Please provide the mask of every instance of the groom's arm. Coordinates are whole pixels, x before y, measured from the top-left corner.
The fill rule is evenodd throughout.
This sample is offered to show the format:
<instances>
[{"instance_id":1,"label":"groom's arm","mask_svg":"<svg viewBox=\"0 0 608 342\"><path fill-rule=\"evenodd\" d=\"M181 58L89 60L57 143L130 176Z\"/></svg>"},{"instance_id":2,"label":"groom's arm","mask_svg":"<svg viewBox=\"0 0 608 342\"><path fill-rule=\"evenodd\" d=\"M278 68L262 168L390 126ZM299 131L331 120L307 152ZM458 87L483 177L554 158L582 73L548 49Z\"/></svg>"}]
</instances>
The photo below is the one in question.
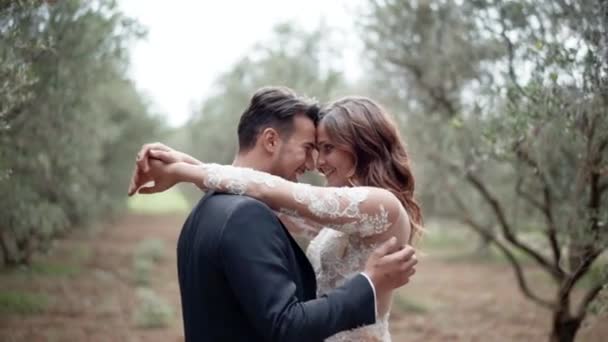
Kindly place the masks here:
<instances>
[{"instance_id":1,"label":"groom's arm","mask_svg":"<svg viewBox=\"0 0 608 342\"><path fill-rule=\"evenodd\" d=\"M296 297L296 286L287 259L289 244L284 231L277 219L263 203L249 199L239 204L227 222L221 241L219 255L228 281L249 319L266 341L320 341L338 332L375 322L375 301L372 286L366 277L360 274L348 281L345 285L334 290L324 297L305 302L299 301Z\"/></svg>"}]
</instances>

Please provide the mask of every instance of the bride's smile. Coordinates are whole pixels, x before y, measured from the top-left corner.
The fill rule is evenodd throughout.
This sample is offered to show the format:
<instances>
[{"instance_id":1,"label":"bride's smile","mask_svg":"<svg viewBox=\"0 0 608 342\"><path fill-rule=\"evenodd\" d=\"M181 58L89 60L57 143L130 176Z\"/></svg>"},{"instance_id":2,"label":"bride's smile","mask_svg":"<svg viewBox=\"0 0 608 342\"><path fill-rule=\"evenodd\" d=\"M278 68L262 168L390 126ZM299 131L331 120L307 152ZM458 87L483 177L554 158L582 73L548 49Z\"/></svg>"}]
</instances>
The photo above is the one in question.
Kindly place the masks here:
<instances>
[{"instance_id":1,"label":"bride's smile","mask_svg":"<svg viewBox=\"0 0 608 342\"><path fill-rule=\"evenodd\" d=\"M317 141L318 155L316 164L318 169L325 177L328 186L339 187L349 185L348 179L353 173L355 162L352 153L349 148L333 142L327 134L324 123L320 123L317 130Z\"/></svg>"}]
</instances>

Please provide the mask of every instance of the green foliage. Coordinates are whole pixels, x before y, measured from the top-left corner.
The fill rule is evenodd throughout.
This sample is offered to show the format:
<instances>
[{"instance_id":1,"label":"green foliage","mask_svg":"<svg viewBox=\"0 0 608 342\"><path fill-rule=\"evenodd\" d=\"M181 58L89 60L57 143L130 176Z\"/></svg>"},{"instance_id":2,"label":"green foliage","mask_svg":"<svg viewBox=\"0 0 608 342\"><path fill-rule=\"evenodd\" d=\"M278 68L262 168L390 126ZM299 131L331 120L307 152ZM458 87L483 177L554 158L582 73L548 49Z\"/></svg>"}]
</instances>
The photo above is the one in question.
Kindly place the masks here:
<instances>
[{"instance_id":1,"label":"green foliage","mask_svg":"<svg viewBox=\"0 0 608 342\"><path fill-rule=\"evenodd\" d=\"M77 275L81 272L81 268L78 266L67 264L63 264L43 262L34 262L29 267L29 272L34 274L38 274L47 276L64 277L69 277Z\"/></svg>"},{"instance_id":2,"label":"green foliage","mask_svg":"<svg viewBox=\"0 0 608 342\"><path fill-rule=\"evenodd\" d=\"M157 239L146 239L137 245L135 253L137 258L148 259L155 263L161 262L165 257L165 244L163 240Z\"/></svg>"},{"instance_id":3,"label":"green foliage","mask_svg":"<svg viewBox=\"0 0 608 342\"><path fill-rule=\"evenodd\" d=\"M608 313L608 283L602 289L598 295L598 297L589 307L589 312L600 317L602 320Z\"/></svg>"},{"instance_id":4,"label":"green foliage","mask_svg":"<svg viewBox=\"0 0 608 342\"><path fill-rule=\"evenodd\" d=\"M420 191L426 213L460 221L470 227L489 243L499 248L516 270L521 260L532 260L557 287L560 295L535 294L533 281L522 275L517 282L529 299L554 310L555 328L572 317L581 320L590 301L584 301L580 310L570 303L570 292L588 271L605 267L606 260L597 257L608 248L608 102L608 38L607 3L595 0L577 2L476 0L460 2L435 0L420 2L370 0L359 25L374 68L373 81L384 86L374 88L376 95L403 112L397 112L410 142ZM597 296L596 289L607 281L600 277L588 289L589 300ZM570 340L564 332L554 331L564 341Z\"/></svg>"},{"instance_id":5,"label":"green foliage","mask_svg":"<svg viewBox=\"0 0 608 342\"><path fill-rule=\"evenodd\" d=\"M174 319L174 310L169 304L152 290L147 288L139 288L137 291L139 302L134 318L137 326L143 328L160 328L169 326Z\"/></svg>"},{"instance_id":6,"label":"green foliage","mask_svg":"<svg viewBox=\"0 0 608 342\"><path fill-rule=\"evenodd\" d=\"M133 258L133 272L134 280L137 285L149 285L151 281L152 272L155 265L162 261L165 257L165 242L159 239L146 239L137 245Z\"/></svg>"},{"instance_id":7,"label":"green foliage","mask_svg":"<svg viewBox=\"0 0 608 342\"><path fill-rule=\"evenodd\" d=\"M147 258L139 257L135 257L133 260L133 280L136 285L145 286L149 285L151 282L151 278L152 272L154 265L153 261Z\"/></svg>"},{"instance_id":8,"label":"green foliage","mask_svg":"<svg viewBox=\"0 0 608 342\"><path fill-rule=\"evenodd\" d=\"M449 251L461 253L471 251L475 246L476 240L476 236L468 232L463 232L463 226L459 224L445 220L427 220L425 223L425 231L419 243L416 247L423 251L431 253Z\"/></svg>"},{"instance_id":9,"label":"green foliage","mask_svg":"<svg viewBox=\"0 0 608 342\"><path fill-rule=\"evenodd\" d=\"M10 292L0 291L0 313L5 314L34 314L43 312L48 307L50 300L46 295L21 292Z\"/></svg>"},{"instance_id":10,"label":"green foliage","mask_svg":"<svg viewBox=\"0 0 608 342\"><path fill-rule=\"evenodd\" d=\"M580 285L585 288L590 288L602 282L605 282L608 288L608 282L606 282L608 279L608 265L604 260L604 263L598 263L594 265L581 281Z\"/></svg>"},{"instance_id":11,"label":"green foliage","mask_svg":"<svg viewBox=\"0 0 608 342\"><path fill-rule=\"evenodd\" d=\"M159 133L160 121L149 116L147 103L124 76L128 61L127 46L132 40L142 36L143 31L134 21L122 15L113 0L86 1L69 0L49 4L38 1L16 1L0 8L0 133L0 193L11 195L0 198L0 259L7 264L25 263L35 251L48 244L49 240L72 227L83 227L100 218L106 218L125 208L125 187L129 180L133 154L141 144Z\"/></svg>"},{"instance_id":12,"label":"green foliage","mask_svg":"<svg viewBox=\"0 0 608 342\"><path fill-rule=\"evenodd\" d=\"M422 314L426 314L430 311L427 305L413 298L408 297L404 295L394 295L394 301L395 309L402 313Z\"/></svg>"}]
</instances>

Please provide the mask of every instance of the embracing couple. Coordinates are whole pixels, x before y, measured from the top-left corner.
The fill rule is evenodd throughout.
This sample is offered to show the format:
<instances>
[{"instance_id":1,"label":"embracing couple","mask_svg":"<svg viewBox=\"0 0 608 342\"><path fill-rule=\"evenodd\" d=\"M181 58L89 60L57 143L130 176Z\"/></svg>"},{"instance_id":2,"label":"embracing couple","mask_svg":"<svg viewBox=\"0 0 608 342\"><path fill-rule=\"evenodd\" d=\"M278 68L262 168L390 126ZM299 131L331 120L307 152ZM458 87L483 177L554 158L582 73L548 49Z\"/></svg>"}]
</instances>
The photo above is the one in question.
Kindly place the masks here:
<instances>
[{"instance_id":1,"label":"embracing couple","mask_svg":"<svg viewBox=\"0 0 608 342\"><path fill-rule=\"evenodd\" d=\"M186 341L391 341L388 320L394 289L406 284L414 273L417 260L411 244L421 230L421 212L413 197L414 183L407 154L395 124L381 107L370 99L359 97L347 97L320 107L312 100L299 96L286 87L265 87L255 93L241 116L238 128L238 152L232 165L221 165L202 162L159 143L144 145L138 155L129 193L154 193L166 190L179 182L191 182L206 193L187 218L178 241L178 270ZM299 175L315 168L327 178L327 188L297 183ZM302 251L293 237L304 235L311 239L306 252ZM152 181L154 186L142 187Z\"/></svg>"}]
</instances>

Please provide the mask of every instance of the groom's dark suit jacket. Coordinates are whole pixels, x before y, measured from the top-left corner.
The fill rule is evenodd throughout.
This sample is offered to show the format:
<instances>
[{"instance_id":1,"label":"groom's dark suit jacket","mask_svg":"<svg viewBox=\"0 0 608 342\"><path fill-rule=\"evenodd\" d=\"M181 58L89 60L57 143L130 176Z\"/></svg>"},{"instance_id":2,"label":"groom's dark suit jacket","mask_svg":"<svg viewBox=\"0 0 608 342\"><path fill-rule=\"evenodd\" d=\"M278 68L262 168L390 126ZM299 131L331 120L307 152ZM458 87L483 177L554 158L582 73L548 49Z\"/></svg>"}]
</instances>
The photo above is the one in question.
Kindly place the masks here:
<instances>
[{"instance_id":1,"label":"groom's dark suit jacket","mask_svg":"<svg viewBox=\"0 0 608 342\"><path fill-rule=\"evenodd\" d=\"M375 307L373 291L369 282L363 275L357 275L343 286L320 298L316 298L316 283L313 269L303 252L271 210L265 204L249 197L215 193L208 193L198 204L189 216L183 227L178 244L178 270L186 341L301 341L312 342L319 341L338 332L375 322Z\"/></svg>"}]
</instances>

